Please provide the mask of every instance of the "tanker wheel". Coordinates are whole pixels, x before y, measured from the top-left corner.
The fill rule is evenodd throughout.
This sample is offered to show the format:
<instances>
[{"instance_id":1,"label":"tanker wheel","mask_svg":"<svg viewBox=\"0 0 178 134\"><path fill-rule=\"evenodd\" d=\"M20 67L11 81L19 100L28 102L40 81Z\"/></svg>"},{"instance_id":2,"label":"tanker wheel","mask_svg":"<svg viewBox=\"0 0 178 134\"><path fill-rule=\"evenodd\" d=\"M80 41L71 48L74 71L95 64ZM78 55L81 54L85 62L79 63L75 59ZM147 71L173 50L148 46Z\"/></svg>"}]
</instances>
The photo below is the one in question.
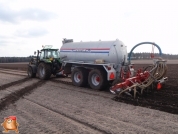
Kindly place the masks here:
<instances>
[{"instance_id":1,"label":"tanker wheel","mask_svg":"<svg viewBox=\"0 0 178 134\"><path fill-rule=\"evenodd\" d=\"M106 73L104 71L97 69L92 69L94 70L90 71L88 78L88 82L91 88L97 90L102 90L102 87L103 89L106 84L107 84Z\"/></svg>"},{"instance_id":2,"label":"tanker wheel","mask_svg":"<svg viewBox=\"0 0 178 134\"><path fill-rule=\"evenodd\" d=\"M51 75L51 68L49 64L41 63L40 63L38 67L38 72L37 70L39 78L45 80L49 79Z\"/></svg>"},{"instance_id":3,"label":"tanker wheel","mask_svg":"<svg viewBox=\"0 0 178 134\"><path fill-rule=\"evenodd\" d=\"M88 85L87 84L87 78L88 74L86 69L84 68L74 68L74 70L73 70L71 75L72 81L75 86L79 86L80 87Z\"/></svg>"},{"instance_id":4,"label":"tanker wheel","mask_svg":"<svg viewBox=\"0 0 178 134\"><path fill-rule=\"evenodd\" d=\"M29 66L27 72L29 78L32 78L36 77L36 73L34 73L32 67Z\"/></svg>"}]
</instances>

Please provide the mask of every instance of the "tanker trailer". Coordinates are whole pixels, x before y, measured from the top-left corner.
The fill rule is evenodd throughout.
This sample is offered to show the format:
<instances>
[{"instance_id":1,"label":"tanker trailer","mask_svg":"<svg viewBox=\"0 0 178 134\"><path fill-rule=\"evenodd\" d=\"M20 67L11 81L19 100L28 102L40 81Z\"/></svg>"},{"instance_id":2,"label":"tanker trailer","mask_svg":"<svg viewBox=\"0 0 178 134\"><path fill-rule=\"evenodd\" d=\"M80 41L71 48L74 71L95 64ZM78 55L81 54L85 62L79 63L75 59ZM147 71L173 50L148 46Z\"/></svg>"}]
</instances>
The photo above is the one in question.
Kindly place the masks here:
<instances>
[{"instance_id":1,"label":"tanker trailer","mask_svg":"<svg viewBox=\"0 0 178 134\"><path fill-rule=\"evenodd\" d=\"M68 40L64 39L62 47L60 49L60 56L62 60L63 58L63 69L65 74L71 74L72 83L77 86L86 86L88 83L92 89L96 89L99 90L106 86L107 83L111 83L115 80L117 80L121 78L120 74L123 66L127 66L128 68L127 61L127 49L125 45L120 40L108 41L83 42L73 42L73 40Z\"/></svg>"}]
</instances>

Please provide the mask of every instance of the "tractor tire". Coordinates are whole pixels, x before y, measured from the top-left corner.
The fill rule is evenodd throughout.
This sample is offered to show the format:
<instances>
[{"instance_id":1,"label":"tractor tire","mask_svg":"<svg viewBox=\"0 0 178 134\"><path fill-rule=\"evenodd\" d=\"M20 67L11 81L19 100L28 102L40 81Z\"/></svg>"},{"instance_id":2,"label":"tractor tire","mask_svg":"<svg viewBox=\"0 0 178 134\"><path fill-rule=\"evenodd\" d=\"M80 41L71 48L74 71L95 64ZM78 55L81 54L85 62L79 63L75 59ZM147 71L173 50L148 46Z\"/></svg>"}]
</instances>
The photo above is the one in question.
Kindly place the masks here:
<instances>
[{"instance_id":1,"label":"tractor tire","mask_svg":"<svg viewBox=\"0 0 178 134\"><path fill-rule=\"evenodd\" d=\"M86 86L88 81L87 79L88 79L87 75L88 77L88 73L86 69L84 68L75 68L72 72L71 76L72 80L72 83L76 86L83 87L81 86Z\"/></svg>"},{"instance_id":2,"label":"tractor tire","mask_svg":"<svg viewBox=\"0 0 178 134\"><path fill-rule=\"evenodd\" d=\"M88 78L88 82L91 88L97 90L101 90L106 86L108 82L106 78L106 73L102 70L96 69L92 69L94 70L90 71Z\"/></svg>"},{"instance_id":3,"label":"tractor tire","mask_svg":"<svg viewBox=\"0 0 178 134\"><path fill-rule=\"evenodd\" d=\"M51 75L51 68L49 64L41 63L40 63L38 67L38 68L37 72L40 79L45 80L49 79Z\"/></svg>"},{"instance_id":4,"label":"tractor tire","mask_svg":"<svg viewBox=\"0 0 178 134\"><path fill-rule=\"evenodd\" d=\"M32 78L36 77L36 73L34 73L32 67L29 66L27 72L29 78Z\"/></svg>"}]
</instances>

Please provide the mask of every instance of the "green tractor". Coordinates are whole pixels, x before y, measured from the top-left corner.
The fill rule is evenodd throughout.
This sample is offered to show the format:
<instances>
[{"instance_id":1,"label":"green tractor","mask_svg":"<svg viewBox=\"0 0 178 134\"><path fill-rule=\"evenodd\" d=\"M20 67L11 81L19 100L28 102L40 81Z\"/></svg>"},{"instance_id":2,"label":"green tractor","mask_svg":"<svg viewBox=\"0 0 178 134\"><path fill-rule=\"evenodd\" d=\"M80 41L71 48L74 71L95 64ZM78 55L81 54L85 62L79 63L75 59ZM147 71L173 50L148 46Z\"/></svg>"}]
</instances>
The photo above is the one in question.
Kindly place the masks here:
<instances>
[{"instance_id":1,"label":"green tractor","mask_svg":"<svg viewBox=\"0 0 178 134\"><path fill-rule=\"evenodd\" d=\"M61 60L59 56L59 52L58 49L52 49L52 46L48 46L50 45L43 47L43 48L40 52L38 49L37 54L37 56L31 59L28 65L28 69L27 74L28 72L28 77L32 78L36 77L36 73L37 74L39 78L45 80L49 79L52 74L55 76L61 75L61 73L64 77L66 75L64 74L63 73ZM33 53L36 55L36 52Z\"/></svg>"}]
</instances>

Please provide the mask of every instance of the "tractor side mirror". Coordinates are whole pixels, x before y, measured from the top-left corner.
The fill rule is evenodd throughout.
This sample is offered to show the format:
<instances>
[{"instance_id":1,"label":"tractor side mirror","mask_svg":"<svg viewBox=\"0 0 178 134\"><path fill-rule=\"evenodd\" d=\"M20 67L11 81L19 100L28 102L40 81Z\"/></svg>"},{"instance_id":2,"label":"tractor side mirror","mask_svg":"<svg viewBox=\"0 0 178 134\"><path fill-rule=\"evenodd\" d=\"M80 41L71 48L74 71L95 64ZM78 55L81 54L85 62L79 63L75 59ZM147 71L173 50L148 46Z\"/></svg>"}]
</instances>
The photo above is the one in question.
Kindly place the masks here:
<instances>
[{"instance_id":1,"label":"tractor side mirror","mask_svg":"<svg viewBox=\"0 0 178 134\"><path fill-rule=\"evenodd\" d=\"M36 55L36 51L35 50L34 55Z\"/></svg>"}]
</instances>

